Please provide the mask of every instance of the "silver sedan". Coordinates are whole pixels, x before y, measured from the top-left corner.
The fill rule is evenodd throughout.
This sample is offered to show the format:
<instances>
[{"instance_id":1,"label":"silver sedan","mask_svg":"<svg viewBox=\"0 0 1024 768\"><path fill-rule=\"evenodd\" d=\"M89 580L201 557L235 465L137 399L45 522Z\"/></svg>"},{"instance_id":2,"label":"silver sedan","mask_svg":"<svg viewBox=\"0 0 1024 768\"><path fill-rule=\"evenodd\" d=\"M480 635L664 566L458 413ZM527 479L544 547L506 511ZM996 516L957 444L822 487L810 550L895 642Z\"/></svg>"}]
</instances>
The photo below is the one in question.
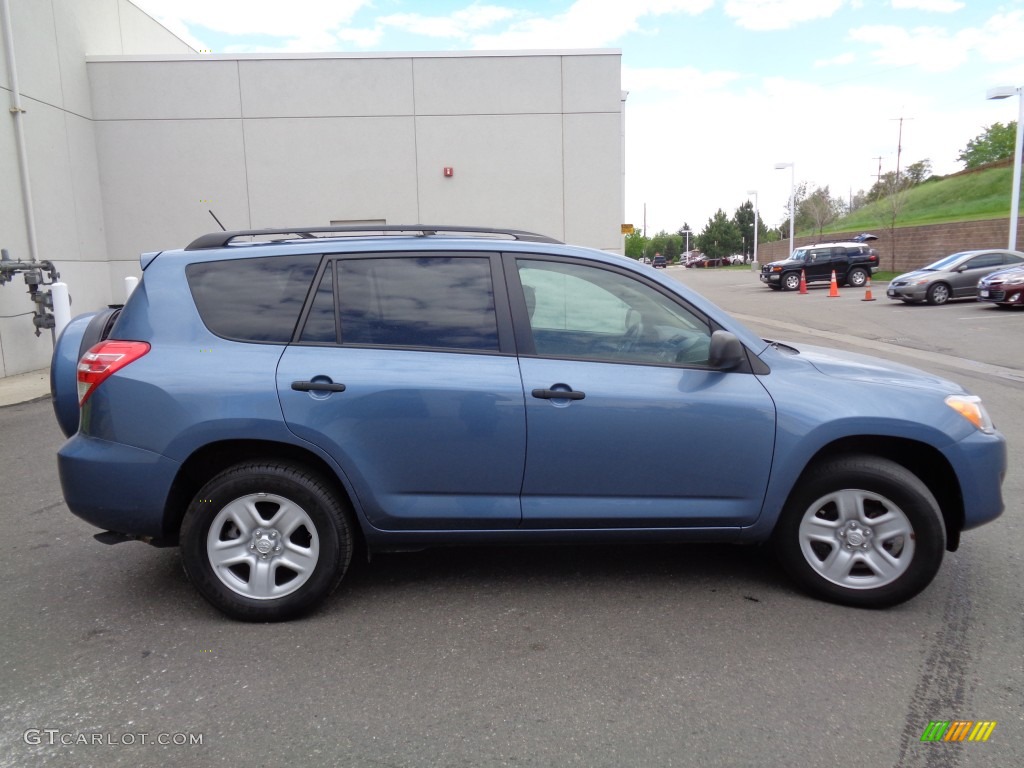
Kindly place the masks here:
<instances>
[{"instance_id":1,"label":"silver sedan","mask_svg":"<svg viewBox=\"0 0 1024 768\"><path fill-rule=\"evenodd\" d=\"M1024 253L1006 250L973 250L955 253L917 270L900 275L890 282L887 292L888 298L909 303L924 301L934 305L943 304L953 298L976 298L978 281L992 272L1024 262Z\"/></svg>"}]
</instances>

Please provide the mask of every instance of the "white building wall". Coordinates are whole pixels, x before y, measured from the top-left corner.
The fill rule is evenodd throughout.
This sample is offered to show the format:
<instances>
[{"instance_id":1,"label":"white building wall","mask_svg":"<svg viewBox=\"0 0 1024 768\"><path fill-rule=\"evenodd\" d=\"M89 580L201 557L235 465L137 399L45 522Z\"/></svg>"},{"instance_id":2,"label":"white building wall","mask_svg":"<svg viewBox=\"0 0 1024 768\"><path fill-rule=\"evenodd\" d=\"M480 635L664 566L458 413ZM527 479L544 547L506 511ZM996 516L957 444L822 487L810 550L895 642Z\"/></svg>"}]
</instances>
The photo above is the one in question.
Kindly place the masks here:
<instances>
[{"instance_id":1,"label":"white building wall","mask_svg":"<svg viewBox=\"0 0 1024 768\"><path fill-rule=\"evenodd\" d=\"M129 272L139 252L182 246L198 234L216 228L210 210L230 229L325 225L339 221L451 224L528 229L573 242L621 252L622 186L621 106L618 51L520 54L410 54L287 56L91 58L89 65L98 138L100 179L110 257ZM443 176L445 166L455 169L452 177Z\"/></svg>"},{"instance_id":2,"label":"white building wall","mask_svg":"<svg viewBox=\"0 0 1024 768\"><path fill-rule=\"evenodd\" d=\"M333 222L446 223L526 229L621 253L622 155L618 51L516 53L265 56L200 56L127 0L10 0L40 258L54 261L71 288L74 314L123 299L123 276L138 274L138 253L183 245L199 234L216 228L210 210L229 228L327 225ZM0 377L42 367L49 361L51 339L34 336L25 286L18 278L0 289ZM0 120L0 244L17 260L30 258L12 118ZM0 47L0 98L11 103L7 66ZM443 167L454 167L453 177L443 177Z\"/></svg>"},{"instance_id":3,"label":"white building wall","mask_svg":"<svg viewBox=\"0 0 1024 768\"><path fill-rule=\"evenodd\" d=\"M106 304L112 297L86 56L140 52L185 54L193 50L127 0L9 0L15 55L23 113L39 258L56 262L64 280L71 285L74 313ZM29 260L30 256L13 121L7 54L0 35L0 99L3 103L3 117L0 121L0 245L15 259ZM0 377L47 366L52 348L48 333L36 338L30 318L32 307L22 280L18 278L0 288Z\"/></svg>"}]
</instances>

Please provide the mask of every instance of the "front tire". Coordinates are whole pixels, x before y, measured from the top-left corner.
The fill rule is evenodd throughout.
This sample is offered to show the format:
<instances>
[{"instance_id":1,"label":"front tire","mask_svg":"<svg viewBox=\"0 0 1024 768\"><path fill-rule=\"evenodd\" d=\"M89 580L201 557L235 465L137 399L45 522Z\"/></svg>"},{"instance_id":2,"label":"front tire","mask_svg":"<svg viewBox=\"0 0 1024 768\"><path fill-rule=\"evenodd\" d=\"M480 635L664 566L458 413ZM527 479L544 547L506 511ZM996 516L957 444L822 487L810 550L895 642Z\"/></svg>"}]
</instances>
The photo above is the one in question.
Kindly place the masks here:
<instances>
[{"instance_id":1,"label":"front tire","mask_svg":"<svg viewBox=\"0 0 1024 768\"><path fill-rule=\"evenodd\" d=\"M353 546L353 533L348 512L327 484L319 477L296 465L274 462L240 464L218 474L201 489L186 511L180 535L184 570L203 597L228 616L245 621L281 621L307 613L324 600L339 584L350 563Z\"/></svg>"},{"instance_id":2,"label":"front tire","mask_svg":"<svg viewBox=\"0 0 1024 768\"><path fill-rule=\"evenodd\" d=\"M921 592L933 579L942 562L946 544L946 532L937 501L921 480L907 469L887 459L870 456L847 456L831 459L808 468L790 496L775 529L774 544L784 568L811 594L832 602L866 608L884 608L904 602Z\"/></svg>"},{"instance_id":3,"label":"front tire","mask_svg":"<svg viewBox=\"0 0 1024 768\"><path fill-rule=\"evenodd\" d=\"M941 305L947 303L951 295L949 285L940 282L932 285L927 292L927 302L932 305Z\"/></svg>"},{"instance_id":4,"label":"front tire","mask_svg":"<svg viewBox=\"0 0 1024 768\"><path fill-rule=\"evenodd\" d=\"M790 291L799 289L800 283L800 277L798 273L792 272L784 275L781 279L781 283L783 287L783 290Z\"/></svg>"}]
</instances>

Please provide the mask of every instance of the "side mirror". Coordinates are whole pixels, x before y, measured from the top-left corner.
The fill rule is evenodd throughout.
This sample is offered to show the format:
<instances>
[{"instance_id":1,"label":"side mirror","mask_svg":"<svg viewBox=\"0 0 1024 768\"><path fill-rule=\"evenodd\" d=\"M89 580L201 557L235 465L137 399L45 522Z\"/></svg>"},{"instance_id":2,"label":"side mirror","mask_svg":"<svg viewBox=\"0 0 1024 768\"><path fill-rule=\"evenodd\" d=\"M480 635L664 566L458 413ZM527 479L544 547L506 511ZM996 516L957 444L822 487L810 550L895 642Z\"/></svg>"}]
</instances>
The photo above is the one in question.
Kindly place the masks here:
<instances>
[{"instance_id":1,"label":"side mirror","mask_svg":"<svg viewBox=\"0 0 1024 768\"><path fill-rule=\"evenodd\" d=\"M730 332L719 329L712 334L710 341L708 365L715 369L725 371L732 370L744 362L746 358L744 348L736 336Z\"/></svg>"}]
</instances>

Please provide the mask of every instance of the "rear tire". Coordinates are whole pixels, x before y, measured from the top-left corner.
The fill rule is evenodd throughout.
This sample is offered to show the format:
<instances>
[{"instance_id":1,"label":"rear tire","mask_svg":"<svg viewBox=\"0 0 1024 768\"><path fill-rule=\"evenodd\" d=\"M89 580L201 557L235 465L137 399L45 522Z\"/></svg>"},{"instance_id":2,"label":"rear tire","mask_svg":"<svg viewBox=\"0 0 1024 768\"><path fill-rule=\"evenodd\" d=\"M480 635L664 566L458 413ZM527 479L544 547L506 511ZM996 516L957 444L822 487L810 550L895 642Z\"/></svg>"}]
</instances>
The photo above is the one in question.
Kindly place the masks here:
<instances>
[{"instance_id":1,"label":"rear tire","mask_svg":"<svg viewBox=\"0 0 1024 768\"><path fill-rule=\"evenodd\" d=\"M325 481L297 465L273 462L239 464L218 474L201 489L185 513L180 538L184 568L189 578L206 600L230 617L245 621L282 621L312 611L338 586L350 563L353 546L353 529L348 512Z\"/></svg>"},{"instance_id":2,"label":"rear tire","mask_svg":"<svg viewBox=\"0 0 1024 768\"><path fill-rule=\"evenodd\" d=\"M776 526L772 541L784 567L809 593L832 602L867 608L885 608L911 599L931 583L941 564L946 546L946 531L939 507L932 493L916 475L890 460L860 454L830 459L808 468L788 500Z\"/></svg>"},{"instance_id":3,"label":"rear tire","mask_svg":"<svg viewBox=\"0 0 1024 768\"><path fill-rule=\"evenodd\" d=\"M847 276L846 281L849 286L855 288L863 287L867 283L868 275L866 271L860 268L855 268L850 270Z\"/></svg>"}]
</instances>

